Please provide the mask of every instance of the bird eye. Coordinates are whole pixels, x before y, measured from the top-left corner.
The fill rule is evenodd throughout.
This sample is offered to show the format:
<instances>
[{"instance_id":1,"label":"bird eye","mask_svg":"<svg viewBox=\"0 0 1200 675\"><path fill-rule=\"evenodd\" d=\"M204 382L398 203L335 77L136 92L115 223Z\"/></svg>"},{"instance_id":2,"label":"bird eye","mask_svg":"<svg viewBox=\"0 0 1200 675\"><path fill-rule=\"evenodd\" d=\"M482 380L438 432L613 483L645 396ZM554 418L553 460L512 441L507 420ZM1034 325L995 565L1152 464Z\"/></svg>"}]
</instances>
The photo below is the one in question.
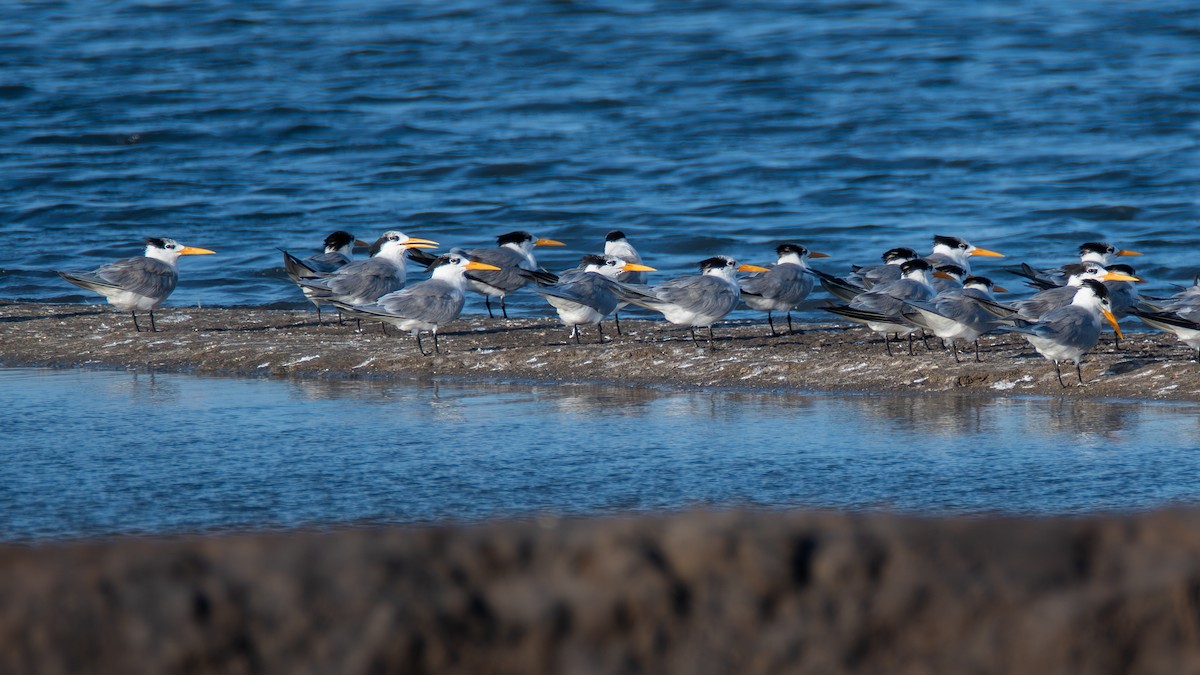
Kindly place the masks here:
<instances>
[{"instance_id":1,"label":"bird eye","mask_svg":"<svg viewBox=\"0 0 1200 675\"><path fill-rule=\"evenodd\" d=\"M968 248L967 244L963 243L958 244L958 248L965 250Z\"/></svg>"},{"instance_id":2,"label":"bird eye","mask_svg":"<svg viewBox=\"0 0 1200 675\"><path fill-rule=\"evenodd\" d=\"M460 258L454 257L448 261L452 264L458 264L462 261L461 260Z\"/></svg>"}]
</instances>

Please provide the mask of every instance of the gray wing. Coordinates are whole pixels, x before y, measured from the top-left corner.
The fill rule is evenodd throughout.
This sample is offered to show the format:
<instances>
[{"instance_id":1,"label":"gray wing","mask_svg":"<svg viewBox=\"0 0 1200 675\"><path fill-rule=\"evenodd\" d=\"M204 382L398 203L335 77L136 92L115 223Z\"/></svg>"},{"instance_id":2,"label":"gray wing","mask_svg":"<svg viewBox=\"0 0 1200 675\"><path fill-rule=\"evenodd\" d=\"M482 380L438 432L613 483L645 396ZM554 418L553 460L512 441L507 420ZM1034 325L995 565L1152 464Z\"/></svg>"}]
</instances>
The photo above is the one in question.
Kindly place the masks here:
<instances>
[{"instance_id":1,"label":"gray wing","mask_svg":"<svg viewBox=\"0 0 1200 675\"><path fill-rule=\"evenodd\" d=\"M674 304L699 314L712 315L726 314L735 307L739 299L738 293L722 280L707 275L687 275L669 280L660 286L652 287L655 294L662 302Z\"/></svg>"},{"instance_id":2,"label":"gray wing","mask_svg":"<svg viewBox=\"0 0 1200 675\"><path fill-rule=\"evenodd\" d=\"M1100 332L1098 321L1086 309L1069 305L1047 313L1042 320L1027 327L1038 337L1049 339L1061 344L1090 348L1098 341Z\"/></svg>"},{"instance_id":3,"label":"gray wing","mask_svg":"<svg viewBox=\"0 0 1200 675\"><path fill-rule=\"evenodd\" d=\"M745 293L789 303L795 305L807 298L813 287L812 278L804 273L798 265L783 264L772 267L768 272L751 275L738 280L741 290Z\"/></svg>"},{"instance_id":4,"label":"gray wing","mask_svg":"<svg viewBox=\"0 0 1200 675\"><path fill-rule=\"evenodd\" d=\"M384 295L398 290L404 286L404 279L399 277L397 267L389 261L378 257L349 264L328 276L310 283L301 280L302 285L327 290L330 295L351 298L362 298L377 299Z\"/></svg>"},{"instance_id":5,"label":"gray wing","mask_svg":"<svg viewBox=\"0 0 1200 675\"><path fill-rule=\"evenodd\" d=\"M1041 291L1029 298L1011 303L1012 306L1018 309L1021 316L1033 319L1039 319L1051 311L1071 304L1079 287L1067 286L1062 286Z\"/></svg>"},{"instance_id":6,"label":"gray wing","mask_svg":"<svg viewBox=\"0 0 1200 675\"><path fill-rule=\"evenodd\" d=\"M535 289L540 295L559 298L580 304L594 309L602 314L607 315L614 312L619 302L614 290L612 283L596 273L589 272L569 282Z\"/></svg>"},{"instance_id":7,"label":"gray wing","mask_svg":"<svg viewBox=\"0 0 1200 675\"><path fill-rule=\"evenodd\" d=\"M473 270L464 274L468 279L475 280L496 288L506 291L514 291L525 285L529 278L528 274L522 274L521 264L526 261L519 255L506 249L496 248L481 248L467 250L467 256L474 260L499 267L500 271L482 270Z\"/></svg>"},{"instance_id":8,"label":"gray wing","mask_svg":"<svg viewBox=\"0 0 1200 675\"><path fill-rule=\"evenodd\" d=\"M897 281L884 284L872 290L857 296L850 304L850 308L867 310L894 317L901 317L905 303L917 303L929 301L932 296L931 289L918 282L902 279Z\"/></svg>"},{"instance_id":9,"label":"gray wing","mask_svg":"<svg viewBox=\"0 0 1200 675\"><path fill-rule=\"evenodd\" d=\"M873 265L860 268L848 275L848 279L861 285L867 288L871 288L879 284L899 280L902 276L899 265L882 264L884 265Z\"/></svg>"},{"instance_id":10,"label":"gray wing","mask_svg":"<svg viewBox=\"0 0 1200 675\"><path fill-rule=\"evenodd\" d=\"M151 298L166 298L176 286L178 276L175 268L168 264L148 257L136 257L116 261L102 266L91 272L59 272L63 278L81 287L100 292L101 288L128 291Z\"/></svg>"},{"instance_id":11,"label":"gray wing","mask_svg":"<svg viewBox=\"0 0 1200 675\"><path fill-rule=\"evenodd\" d=\"M440 325L454 320L459 316L464 305L464 297L462 292L446 282L435 279L431 279L381 297L376 304L383 309L386 314Z\"/></svg>"}]
</instances>

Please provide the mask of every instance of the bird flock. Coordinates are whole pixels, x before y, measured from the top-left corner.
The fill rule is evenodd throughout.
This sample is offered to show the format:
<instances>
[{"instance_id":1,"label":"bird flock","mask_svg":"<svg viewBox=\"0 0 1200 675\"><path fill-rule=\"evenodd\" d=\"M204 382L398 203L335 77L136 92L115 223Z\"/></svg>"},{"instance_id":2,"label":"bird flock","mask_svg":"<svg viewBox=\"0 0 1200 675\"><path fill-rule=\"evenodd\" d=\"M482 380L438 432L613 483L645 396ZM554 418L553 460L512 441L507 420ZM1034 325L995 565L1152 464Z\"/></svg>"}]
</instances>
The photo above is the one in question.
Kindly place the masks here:
<instances>
[{"instance_id":1,"label":"bird flock","mask_svg":"<svg viewBox=\"0 0 1200 675\"><path fill-rule=\"evenodd\" d=\"M585 254L577 267L555 275L537 264L534 248L565 244L518 230L499 236L494 247L453 248L441 256L428 252L440 243L390 230L369 244L341 230L327 236L321 252L302 258L283 250L284 269L315 308L322 324L322 307L332 307L343 320L379 322L412 333L423 356L441 352L438 329L461 316L467 290L483 295L489 318L495 318L491 300L498 298L501 315L507 319L506 296L530 284L555 310L577 343L585 326L594 326L603 342L602 322L612 316L620 335L619 311L630 304L660 313L672 325L688 328L697 345L696 328L707 329L709 349L713 347L713 327L741 304L765 313L772 336L777 335L775 316L784 314L789 334L793 331L791 313L808 299L818 284L831 296L823 310L878 332L890 357L894 341L906 340L910 356L918 338L929 350L929 336L936 337L960 361L959 344L974 346L974 360L980 360L978 339L984 334L1011 333L1021 336L1054 365L1059 384L1065 387L1060 364L1071 360L1082 386L1081 357L1098 344L1105 321L1120 341L1119 319L1133 315L1153 328L1173 333L1200 356L1200 281L1169 297L1140 296L1135 284L1141 281L1133 268L1114 259L1142 254L1093 241L1080 246L1078 260L1054 269L1036 269L1026 264L1001 270L1022 277L1036 293L1013 302L1001 302L993 294L1007 291L987 277L973 274L970 262L973 257L1004 257L958 237L936 235L928 255L901 246L882 253L881 264L855 265L842 277L809 266L809 260L829 257L792 242L776 246L776 262L768 267L741 263L727 255L715 255L698 262L699 271L650 284L650 268L621 231L608 233L601 252ZM172 292L178 280L177 261L182 255L213 254L212 250L182 245L169 238L148 238L143 256L120 260L91 271L58 271L67 282L102 295L116 308L130 313L139 332L138 311L149 313L150 331L157 331L153 312ZM427 268L429 278L410 285L406 284L408 261ZM370 247L367 259L353 260L355 246ZM422 334L432 334L433 347L426 351Z\"/></svg>"}]
</instances>

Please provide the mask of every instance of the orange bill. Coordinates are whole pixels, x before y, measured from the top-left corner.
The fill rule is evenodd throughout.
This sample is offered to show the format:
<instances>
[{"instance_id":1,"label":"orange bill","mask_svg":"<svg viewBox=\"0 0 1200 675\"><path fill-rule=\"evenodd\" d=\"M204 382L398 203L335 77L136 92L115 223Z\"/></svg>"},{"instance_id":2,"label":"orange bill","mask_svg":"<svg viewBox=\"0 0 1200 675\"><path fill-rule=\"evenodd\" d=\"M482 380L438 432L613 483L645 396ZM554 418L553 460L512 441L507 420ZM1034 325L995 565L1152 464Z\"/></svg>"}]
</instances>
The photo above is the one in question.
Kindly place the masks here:
<instances>
[{"instance_id":1,"label":"orange bill","mask_svg":"<svg viewBox=\"0 0 1200 675\"><path fill-rule=\"evenodd\" d=\"M808 256L810 258L829 258L830 256L824 253L813 251L809 251Z\"/></svg>"},{"instance_id":2,"label":"orange bill","mask_svg":"<svg viewBox=\"0 0 1200 675\"><path fill-rule=\"evenodd\" d=\"M184 246L179 251L180 255L216 254L214 251L198 247Z\"/></svg>"},{"instance_id":3,"label":"orange bill","mask_svg":"<svg viewBox=\"0 0 1200 675\"><path fill-rule=\"evenodd\" d=\"M742 264L738 267L738 271L745 272L758 272L760 273L769 271L769 269L764 267L748 264Z\"/></svg>"},{"instance_id":4,"label":"orange bill","mask_svg":"<svg viewBox=\"0 0 1200 675\"><path fill-rule=\"evenodd\" d=\"M534 246L565 246L565 244L561 242L555 240L544 238L539 238L534 242Z\"/></svg>"},{"instance_id":5,"label":"orange bill","mask_svg":"<svg viewBox=\"0 0 1200 675\"><path fill-rule=\"evenodd\" d=\"M496 266L472 260L465 265L465 269L469 270L492 271L499 271L502 269Z\"/></svg>"},{"instance_id":6,"label":"orange bill","mask_svg":"<svg viewBox=\"0 0 1200 675\"><path fill-rule=\"evenodd\" d=\"M656 268L651 267L635 263L628 262L622 267L622 271L645 272L657 271Z\"/></svg>"},{"instance_id":7,"label":"orange bill","mask_svg":"<svg viewBox=\"0 0 1200 675\"><path fill-rule=\"evenodd\" d=\"M971 256L994 257L1005 257L1003 254L982 248L975 247L969 254Z\"/></svg>"}]
</instances>

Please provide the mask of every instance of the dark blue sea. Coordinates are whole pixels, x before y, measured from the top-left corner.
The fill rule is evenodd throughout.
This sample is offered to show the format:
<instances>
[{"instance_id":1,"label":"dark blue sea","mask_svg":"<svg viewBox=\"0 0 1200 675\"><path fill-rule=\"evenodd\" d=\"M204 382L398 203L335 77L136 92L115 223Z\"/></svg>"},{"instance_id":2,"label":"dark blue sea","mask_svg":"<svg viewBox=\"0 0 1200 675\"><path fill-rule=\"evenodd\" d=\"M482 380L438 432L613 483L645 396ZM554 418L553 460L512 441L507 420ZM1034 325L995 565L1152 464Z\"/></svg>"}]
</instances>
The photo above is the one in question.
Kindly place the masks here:
<instances>
[{"instance_id":1,"label":"dark blue sea","mask_svg":"<svg viewBox=\"0 0 1200 675\"><path fill-rule=\"evenodd\" d=\"M821 267L837 273L901 244L927 251L933 234L959 235L1010 257L976 266L996 277L1001 263L1024 261L1040 266L1070 262L1079 243L1103 239L1147 254L1133 261L1153 291L1188 282L1199 269L1200 5L1185 0L1086 2L993 1L958 3L913 0L784 2L642 1L224 2L8 2L0 10L0 298L94 302L53 275L54 268L88 268L140 252L144 236L166 236L219 251L216 257L183 259L181 285L167 304L305 306L297 290L283 281L278 247L311 253L330 230L345 229L367 240L390 228L460 246L486 245L505 232L520 228L570 245L541 251L544 266L559 271L599 248L607 231L621 228L665 276L687 271L700 259L721 252L749 262L770 263L776 243L793 240L834 256ZM511 298L517 315L553 315L537 296L525 292ZM467 314L483 311L474 298Z\"/></svg>"},{"instance_id":2,"label":"dark blue sea","mask_svg":"<svg viewBox=\"0 0 1200 675\"><path fill-rule=\"evenodd\" d=\"M309 306L284 277L278 247L307 254L336 228L369 240L392 228L454 246L479 246L517 228L569 244L538 251L545 268L564 270L620 228L665 279L716 253L768 264L776 244L792 240L833 256L818 266L836 274L900 244L928 251L932 235L959 235L1009 258L981 260L975 271L1017 287L1001 268L1023 261L1041 267L1070 262L1083 241L1105 241L1146 254L1133 261L1148 293L1168 291L1200 271L1200 4L1193 2L677 1L204 2L114 1L0 3L0 301L98 302L54 275L140 253L144 236L169 236L219 253L181 260L181 283L167 305ZM0 474L0 540L371 522L413 522L714 507L889 509L927 513L1080 513L1196 503L1195 407L1025 399L853 398L450 385L309 384L83 372L2 371L0 391L6 417ZM507 303L517 316L554 316L538 296L524 291Z\"/></svg>"}]
</instances>

